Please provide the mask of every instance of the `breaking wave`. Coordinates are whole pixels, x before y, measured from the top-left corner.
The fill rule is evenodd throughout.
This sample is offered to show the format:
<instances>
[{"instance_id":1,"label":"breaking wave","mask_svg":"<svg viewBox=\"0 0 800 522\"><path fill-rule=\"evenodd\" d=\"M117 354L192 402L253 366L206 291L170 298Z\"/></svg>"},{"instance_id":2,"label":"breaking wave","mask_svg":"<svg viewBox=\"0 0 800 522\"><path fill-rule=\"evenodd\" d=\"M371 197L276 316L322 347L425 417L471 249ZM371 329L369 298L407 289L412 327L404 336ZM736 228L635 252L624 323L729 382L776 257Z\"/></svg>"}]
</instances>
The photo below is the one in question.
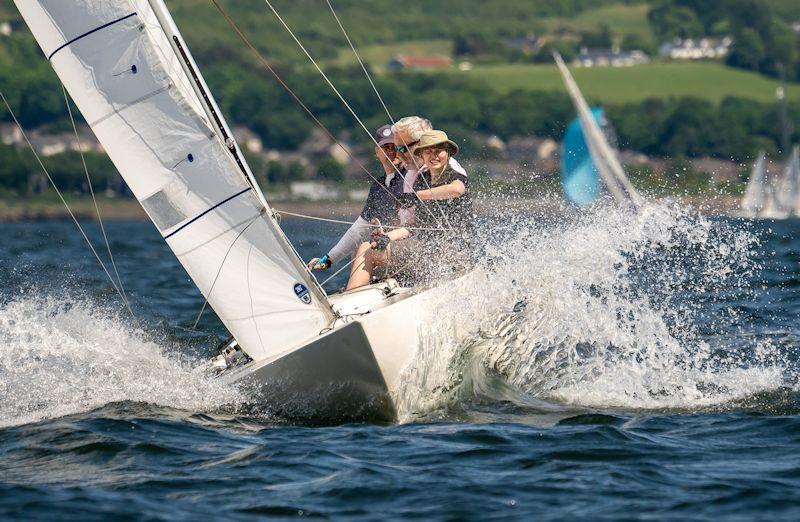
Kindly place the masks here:
<instances>
[{"instance_id":1,"label":"breaking wave","mask_svg":"<svg viewBox=\"0 0 800 522\"><path fill-rule=\"evenodd\" d=\"M753 336L739 335L739 316L733 302L752 301L750 286L759 268L754 258L759 239L736 222L710 219L676 205L653 203L638 214L600 206L588 212L555 221L526 216L504 220L499 240L488 241L484 266L470 279L452 286L432 306L434 323L425 325L424 341L414 364L407 369L398 399L404 419L485 396L516 402L544 400L572 406L594 408L695 410L719 405L787 385L787 359L774 346Z\"/></svg>"},{"instance_id":2,"label":"breaking wave","mask_svg":"<svg viewBox=\"0 0 800 522\"><path fill-rule=\"evenodd\" d=\"M130 325L115 314L98 308L85 301L65 298L34 298L22 296L0 305L0 397L0 427L28 423L92 410L109 403L121 401L145 402L156 405L192 411L208 411L238 403L241 399L235 389L205 375L199 362L172 352L147 339L153 337Z\"/></svg>"}]
</instances>

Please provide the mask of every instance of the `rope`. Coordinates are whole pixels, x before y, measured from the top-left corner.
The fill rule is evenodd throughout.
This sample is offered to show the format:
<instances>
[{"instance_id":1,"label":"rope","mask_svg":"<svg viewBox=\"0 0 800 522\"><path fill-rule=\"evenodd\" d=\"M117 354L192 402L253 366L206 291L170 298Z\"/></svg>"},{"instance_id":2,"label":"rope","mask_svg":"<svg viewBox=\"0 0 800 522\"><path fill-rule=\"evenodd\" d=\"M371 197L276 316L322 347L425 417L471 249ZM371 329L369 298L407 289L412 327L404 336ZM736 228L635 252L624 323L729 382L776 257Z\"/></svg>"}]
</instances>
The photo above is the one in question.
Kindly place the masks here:
<instances>
[{"instance_id":1,"label":"rope","mask_svg":"<svg viewBox=\"0 0 800 522\"><path fill-rule=\"evenodd\" d=\"M76 124L71 109L66 89L62 83L62 90L74 133L76 140L88 186L94 205L98 221L106 247L119 287L123 301L132 316L133 313L111 250L110 245L92 185Z\"/></svg>"},{"instance_id":2,"label":"rope","mask_svg":"<svg viewBox=\"0 0 800 522\"><path fill-rule=\"evenodd\" d=\"M386 154L380 147L377 141L340 92L314 59L307 50L284 20L271 4L270 0L265 0L265 2L284 28L285 28L292 38L311 62L326 82L345 106L353 117L370 139L382 152L386 158L393 166L395 170L405 183L405 177L397 166L393 164ZM427 204L421 206L438 222L438 218L427 208ZM437 206L446 220L444 213L437 203Z\"/></svg>"},{"instance_id":3,"label":"rope","mask_svg":"<svg viewBox=\"0 0 800 522\"><path fill-rule=\"evenodd\" d=\"M325 218L291 212L273 208L274 211L278 213L300 218L340 224L352 226L356 223L353 222L329 218ZM374 224L368 223L364 225L374 228L397 229L417 230L436 231L447 231L443 228L429 227L419 227L396 225L398 226Z\"/></svg>"},{"instance_id":4,"label":"rope","mask_svg":"<svg viewBox=\"0 0 800 522\"><path fill-rule=\"evenodd\" d=\"M323 281L320 285L323 286L338 275L344 270L352 264L356 259L357 258L353 258L339 269L333 274ZM364 256L359 256L362 257Z\"/></svg>"},{"instance_id":5,"label":"rope","mask_svg":"<svg viewBox=\"0 0 800 522\"><path fill-rule=\"evenodd\" d=\"M395 202L400 203L396 196L365 167L362 162L355 157L332 133L307 106L285 82L247 37L219 3L217 0L210 0L226 21L237 34L244 44L248 47L259 62L272 74L275 79L325 133L357 166L366 173L368 177L380 185L384 191L386 191Z\"/></svg>"},{"instance_id":6,"label":"rope","mask_svg":"<svg viewBox=\"0 0 800 522\"><path fill-rule=\"evenodd\" d=\"M332 5L330 0L325 0L328 6L341 30L351 49L367 78L393 126L397 124L390 112L372 79L372 78L355 48L349 36ZM433 200L445 221L448 226L453 230L453 227L437 200ZM421 168L413 152L410 156L418 173ZM428 190L433 188L423 176L423 180ZM408 143L403 139L403 145L407 147Z\"/></svg>"},{"instance_id":7,"label":"rope","mask_svg":"<svg viewBox=\"0 0 800 522\"><path fill-rule=\"evenodd\" d=\"M48 179L56 193L85 240L87 244L104 271L113 287L123 300L123 302L126 302L119 288L95 249L84 230L81 226L46 168L37 152L33 146L11 107L4 94L0 90L0 97L5 105L15 123L34 156L36 160ZM133 314L129 307L129 313Z\"/></svg>"}]
</instances>

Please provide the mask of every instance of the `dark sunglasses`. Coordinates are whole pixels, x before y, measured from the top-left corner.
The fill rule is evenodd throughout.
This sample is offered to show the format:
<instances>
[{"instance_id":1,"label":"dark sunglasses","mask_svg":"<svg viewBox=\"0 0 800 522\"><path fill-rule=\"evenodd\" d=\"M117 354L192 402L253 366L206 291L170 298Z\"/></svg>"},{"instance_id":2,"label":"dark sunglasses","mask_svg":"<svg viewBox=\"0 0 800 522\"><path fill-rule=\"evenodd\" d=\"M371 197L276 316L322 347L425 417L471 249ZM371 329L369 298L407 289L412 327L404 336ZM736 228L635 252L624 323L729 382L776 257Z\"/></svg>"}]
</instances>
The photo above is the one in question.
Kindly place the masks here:
<instances>
[{"instance_id":1,"label":"dark sunglasses","mask_svg":"<svg viewBox=\"0 0 800 522\"><path fill-rule=\"evenodd\" d=\"M409 147L413 146L419 143L419 139L415 141L411 142L404 145L396 145L395 149L399 152L403 153L409 150Z\"/></svg>"}]
</instances>

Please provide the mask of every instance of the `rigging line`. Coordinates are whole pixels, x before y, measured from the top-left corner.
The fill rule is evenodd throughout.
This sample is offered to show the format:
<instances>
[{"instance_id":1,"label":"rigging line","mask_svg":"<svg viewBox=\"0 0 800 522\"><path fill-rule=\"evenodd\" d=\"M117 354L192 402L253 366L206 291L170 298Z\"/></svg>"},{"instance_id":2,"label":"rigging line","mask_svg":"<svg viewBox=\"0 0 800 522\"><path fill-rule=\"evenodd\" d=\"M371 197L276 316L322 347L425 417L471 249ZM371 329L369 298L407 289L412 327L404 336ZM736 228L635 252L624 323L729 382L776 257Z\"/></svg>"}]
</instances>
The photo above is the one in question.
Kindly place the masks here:
<instances>
[{"instance_id":1,"label":"rigging line","mask_svg":"<svg viewBox=\"0 0 800 522\"><path fill-rule=\"evenodd\" d=\"M329 218L325 218L303 214L295 213L278 209L273 207L274 211L279 214L283 214L295 217L326 222L335 223L352 226L356 223L348 221ZM398 225L386 225L367 223L364 226L375 228L396 229L404 228L410 230L442 231L446 231L448 229L432 227L421 227Z\"/></svg>"},{"instance_id":2,"label":"rigging line","mask_svg":"<svg viewBox=\"0 0 800 522\"><path fill-rule=\"evenodd\" d=\"M375 85L371 76L360 57L353 44L348 34L340 20L330 0L325 0L342 32L349 45L373 89L378 99L383 107L393 126L397 123L396 122ZM417 172L421 168L413 152L411 158ZM423 180L428 190L433 189L423 176ZM443 211L441 212L451 229L453 228ZM407 147L408 143L402 138L403 145ZM436 203L437 207L440 204Z\"/></svg>"},{"instance_id":3,"label":"rigging line","mask_svg":"<svg viewBox=\"0 0 800 522\"><path fill-rule=\"evenodd\" d=\"M230 252L237 241L244 233L257 219L263 215L266 209L262 209L241 231L229 246L221 262L211 286L209 290L208 295L204 297L204 302L200 311L191 329L195 330L203 314L224 265Z\"/></svg>"},{"instance_id":4,"label":"rigging line","mask_svg":"<svg viewBox=\"0 0 800 522\"><path fill-rule=\"evenodd\" d=\"M116 292L122 297L122 294L117 286L108 270L96 251L84 230L81 226L65 200L61 192L56 185L53 179L44 165L39 155L33 146L2 91L0 91L0 97L5 105L16 125L30 149L39 165L42 169L68 213L78 228L90 249L100 264L102 268Z\"/></svg>"},{"instance_id":5,"label":"rigging line","mask_svg":"<svg viewBox=\"0 0 800 522\"><path fill-rule=\"evenodd\" d=\"M385 184L378 180L332 133L317 117L276 72L269 63L251 42L238 26L216 0L210 0L243 42L251 51L259 62L266 67L276 80L290 95L335 144L357 165L366 173L368 177L380 185L390 196L396 203L400 203L398 199Z\"/></svg>"},{"instance_id":6,"label":"rigging line","mask_svg":"<svg viewBox=\"0 0 800 522\"><path fill-rule=\"evenodd\" d=\"M110 247L110 245L92 185L82 146L73 114L71 110L67 91L62 83L62 90L74 133L76 140L88 186L92 198L98 221L106 247L119 287L123 301L131 315L134 315L132 310Z\"/></svg>"},{"instance_id":7,"label":"rigging line","mask_svg":"<svg viewBox=\"0 0 800 522\"><path fill-rule=\"evenodd\" d=\"M391 122L394 126L395 121L372 79L372 78L356 50L348 34L343 26L330 1L326 0L326 2L349 45L372 87Z\"/></svg>"},{"instance_id":8,"label":"rigging line","mask_svg":"<svg viewBox=\"0 0 800 522\"><path fill-rule=\"evenodd\" d=\"M264 1L270 9L300 48L348 110L353 117L374 144L380 149L378 142L364 124L347 101L314 59L307 50L284 20L272 5L269 0ZM395 170L405 183L405 177L397 166L392 163ZM427 203L421 206L438 222L438 218L427 208ZM436 204L446 221L446 216L437 202ZM381 149L385 157L391 162L385 152Z\"/></svg>"},{"instance_id":9,"label":"rigging line","mask_svg":"<svg viewBox=\"0 0 800 522\"><path fill-rule=\"evenodd\" d=\"M320 286L324 286L327 283L332 279L338 275L344 270L352 264L357 258L355 257L348 262L339 269L333 274L326 279L321 283L320 282ZM358 257L362 257L364 256L360 256Z\"/></svg>"}]
</instances>

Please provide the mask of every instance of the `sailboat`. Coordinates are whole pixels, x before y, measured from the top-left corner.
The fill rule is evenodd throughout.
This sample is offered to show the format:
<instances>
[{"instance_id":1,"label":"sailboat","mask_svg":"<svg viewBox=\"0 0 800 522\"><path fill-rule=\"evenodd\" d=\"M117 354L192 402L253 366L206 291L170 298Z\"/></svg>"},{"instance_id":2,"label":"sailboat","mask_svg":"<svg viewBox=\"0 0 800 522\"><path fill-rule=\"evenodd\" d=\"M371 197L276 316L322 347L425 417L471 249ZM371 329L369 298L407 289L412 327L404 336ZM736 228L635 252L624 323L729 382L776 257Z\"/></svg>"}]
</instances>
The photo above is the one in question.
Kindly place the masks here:
<instances>
[{"instance_id":1,"label":"sailboat","mask_svg":"<svg viewBox=\"0 0 800 522\"><path fill-rule=\"evenodd\" d=\"M766 154L762 149L751 172L745 192L740 203L740 211L736 214L742 217L772 219L785 219L791 216L800 216L800 148L796 146L787 165L779 179L769 175L767 165Z\"/></svg>"},{"instance_id":2,"label":"sailboat","mask_svg":"<svg viewBox=\"0 0 800 522\"><path fill-rule=\"evenodd\" d=\"M220 378L249 388L255 400L268 401L269 408L296 417L343 420L367 418L392 419L397 415L396 396L402 371L412 359L419 343L419 326L427 315L426 306L437 293L435 288L404 288L391 279L339 295L327 295L283 233L275 212L268 204L163 0L14 0L18 8L51 65L125 181L180 263L232 336L214 360Z\"/></svg>"},{"instance_id":3,"label":"sailboat","mask_svg":"<svg viewBox=\"0 0 800 522\"><path fill-rule=\"evenodd\" d=\"M554 51L554 58L570 97L578 113L581 129L593 163L605 187L617 203L626 206L637 208L643 204L643 199L630 182L613 148L608 142L597 120L594 116L578 86L559 53Z\"/></svg>"}]
</instances>

